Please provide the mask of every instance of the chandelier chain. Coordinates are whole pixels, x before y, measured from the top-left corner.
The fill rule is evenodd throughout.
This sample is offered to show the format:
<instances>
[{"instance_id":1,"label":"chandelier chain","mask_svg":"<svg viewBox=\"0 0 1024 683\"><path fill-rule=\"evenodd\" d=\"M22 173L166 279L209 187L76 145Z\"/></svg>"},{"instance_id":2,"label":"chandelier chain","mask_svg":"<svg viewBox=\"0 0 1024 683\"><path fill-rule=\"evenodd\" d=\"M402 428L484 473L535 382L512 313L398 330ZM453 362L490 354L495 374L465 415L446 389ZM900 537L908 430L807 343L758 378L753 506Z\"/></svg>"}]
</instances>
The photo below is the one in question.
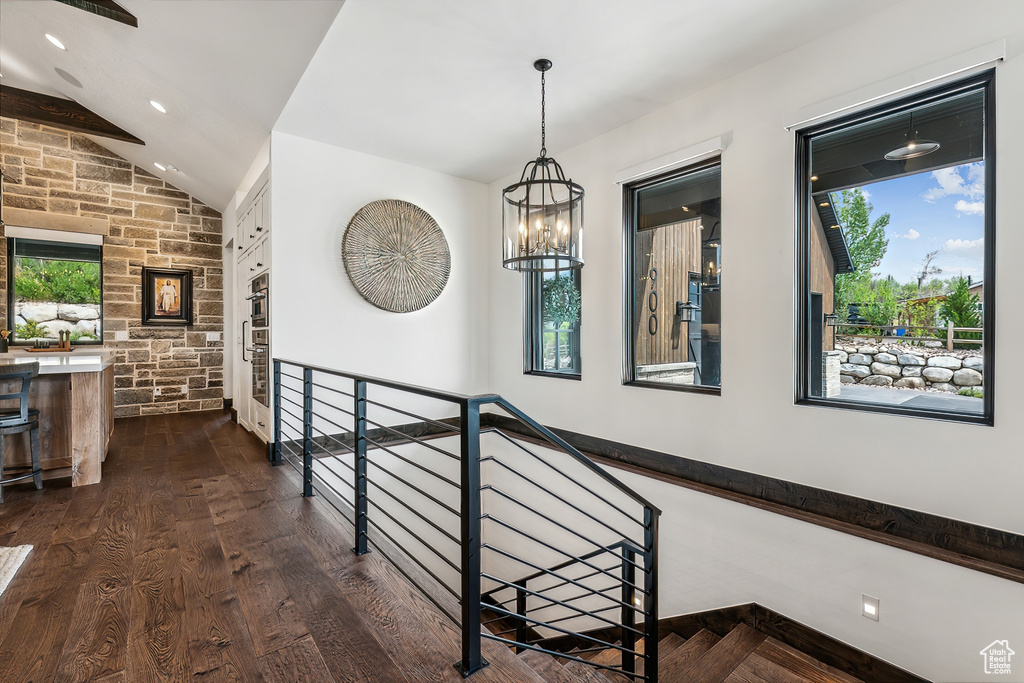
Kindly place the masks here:
<instances>
[{"instance_id":1,"label":"chandelier chain","mask_svg":"<svg viewBox=\"0 0 1024 683\"><path fill-rule=\"evenodd\" d=\"M542 97L541 107L542 113L541 129L542 133L542 146L540 152L541 158L546 157L546 80L545 78L546 74L543 70L541 73Z\"/></svg>"}]
</instances>

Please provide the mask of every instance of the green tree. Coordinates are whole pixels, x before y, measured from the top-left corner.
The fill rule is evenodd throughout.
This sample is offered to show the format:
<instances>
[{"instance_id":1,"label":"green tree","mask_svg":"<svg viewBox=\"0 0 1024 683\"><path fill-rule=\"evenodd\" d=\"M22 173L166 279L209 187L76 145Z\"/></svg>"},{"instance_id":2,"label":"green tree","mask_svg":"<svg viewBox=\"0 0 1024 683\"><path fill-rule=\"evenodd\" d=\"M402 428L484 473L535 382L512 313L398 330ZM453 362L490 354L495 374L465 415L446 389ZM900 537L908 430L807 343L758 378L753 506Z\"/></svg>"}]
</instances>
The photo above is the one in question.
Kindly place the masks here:
<instances>
[{"instance_id":1,"label":"green tree","mask_svg":"<svg viewBox=\"0 0 1024 683\"><path fill-rule=\"evenodd\" d=\"M957 277L952 282L952 287L939 309L939 315L947 324L951 324L955 327L981 327L980 300L979 296L970 292L970 281L964 277ZM960 339L981 339L981 332L961 332L954 335ZM977 345L956 344L956 348L977 348Z\"/></svg>"},{"instance_id":2,"label":"green tree","mask_svg":"<svg viewBox=\"0 0 1024 683\"><path fill-rule=\"evenodd\" d=\"M847 320L847 306L851 303L867 303L862 297L869 291L872 277L871 270L879 265L887 250L888 242L884 231L890 220L888 212L871 221L873 207L867 200L860 188L841 191L841 204L839 208L839 217L844 229L844 234L855 271L851 273L837 275L835 279L835 310L842 320Z\"/></svg>"},{"instance_id":3,"label":"green tree","mask_svg":"<svg viewBox=\"0 0 1024 683\"><path fill-rule=\"evenodd\" d=\"M572 275L559 273L553 278L544 281L542 293L542 309L545 322L551 322L556 329L561 328L563 323L574 324L580 319L581 305L581 295Z\"/></svg>"}]
</instances>

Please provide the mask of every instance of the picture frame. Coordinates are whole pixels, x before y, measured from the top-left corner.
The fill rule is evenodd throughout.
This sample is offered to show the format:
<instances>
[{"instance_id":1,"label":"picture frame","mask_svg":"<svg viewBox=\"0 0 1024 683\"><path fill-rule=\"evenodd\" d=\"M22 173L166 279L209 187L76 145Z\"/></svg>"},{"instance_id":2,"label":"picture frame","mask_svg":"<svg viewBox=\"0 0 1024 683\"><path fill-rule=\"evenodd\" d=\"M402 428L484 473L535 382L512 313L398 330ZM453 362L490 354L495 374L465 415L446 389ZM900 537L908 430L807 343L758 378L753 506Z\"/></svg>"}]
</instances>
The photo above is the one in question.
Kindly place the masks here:
<instances>
[{"instance_id":1,"label":"picture frame","mask_svg":"<svg viewBox=\"0 0 1024 683\"><path fill-rule=\"evenodd\" d=\"M193 294L192 271L188 269L160 269L143 267L142 272L142 311L141 324L148 326L187 326L193 324Z\"/></svg>"}]
</instances>

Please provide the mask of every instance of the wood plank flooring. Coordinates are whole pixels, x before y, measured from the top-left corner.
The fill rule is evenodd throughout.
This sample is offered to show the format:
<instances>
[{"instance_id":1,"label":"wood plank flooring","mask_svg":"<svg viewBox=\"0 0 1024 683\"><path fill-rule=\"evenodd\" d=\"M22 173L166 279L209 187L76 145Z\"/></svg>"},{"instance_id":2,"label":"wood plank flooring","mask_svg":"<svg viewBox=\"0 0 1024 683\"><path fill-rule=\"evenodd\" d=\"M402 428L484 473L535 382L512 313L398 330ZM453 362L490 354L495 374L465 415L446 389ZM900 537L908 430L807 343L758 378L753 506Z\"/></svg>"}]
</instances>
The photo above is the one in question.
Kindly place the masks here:
<instances>
[{"instance_id":1,"label":"wood plank flooring","mask_svg":"<svg viewBox=\"0 0 1024 683\"><path fill-rule=\"evenodd\" d=\"M269 467L261 444L219 411L118 420L100 484L71 489L69 480L49 480L41 492L29 484L8 487L0 511L0 545L32 544L35 548L0 600L0 681L233 681L388 682L462 681L452 665L459 657L459 636L456 627L376 552L360 558L351 554L352 532L347 522L321 498L302 499L300 478L290 467ZM474 681L539 682L543 679L502 645L485 640L484 655L492 664L474 677Z\"/></svg>"}]
</instances>

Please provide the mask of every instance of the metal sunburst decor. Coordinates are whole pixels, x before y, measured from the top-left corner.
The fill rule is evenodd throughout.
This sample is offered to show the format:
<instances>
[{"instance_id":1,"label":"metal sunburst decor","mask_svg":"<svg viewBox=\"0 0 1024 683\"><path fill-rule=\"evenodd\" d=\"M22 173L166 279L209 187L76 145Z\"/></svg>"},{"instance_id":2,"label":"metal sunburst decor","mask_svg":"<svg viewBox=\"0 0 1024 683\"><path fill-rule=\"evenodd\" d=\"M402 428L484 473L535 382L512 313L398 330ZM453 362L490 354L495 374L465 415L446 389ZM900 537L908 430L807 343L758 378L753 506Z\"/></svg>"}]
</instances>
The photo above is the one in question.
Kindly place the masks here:
<instances>
[{"instance_id":1,"label":"metal sunburst decor","mask_svg":"<svg viewBox=\"0 0 1024 683\"><path fill-rule=\"evenodd\" d=\"M342 243L342 257L348 275L354 287L365 300L383 310L402 313L416 311L428 305L440 295L447 283L451 266L450 252L445 236L435 220L423 209L411 203L399 200L379 200L367 204L354 215L345 232Z\"/></svg>"}]
</instances>

